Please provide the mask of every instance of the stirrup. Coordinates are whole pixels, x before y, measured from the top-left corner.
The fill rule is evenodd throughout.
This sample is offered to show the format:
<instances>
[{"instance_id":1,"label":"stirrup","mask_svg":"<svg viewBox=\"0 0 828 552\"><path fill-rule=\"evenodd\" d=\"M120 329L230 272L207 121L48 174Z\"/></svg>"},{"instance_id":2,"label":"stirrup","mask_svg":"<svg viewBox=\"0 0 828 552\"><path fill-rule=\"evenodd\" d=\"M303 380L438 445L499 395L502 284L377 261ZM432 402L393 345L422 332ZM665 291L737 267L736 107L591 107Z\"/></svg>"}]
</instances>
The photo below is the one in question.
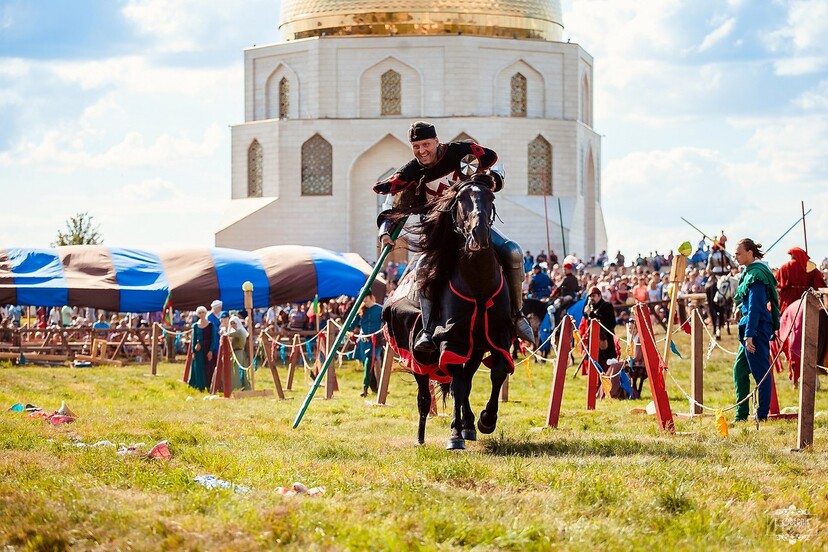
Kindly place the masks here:
<instances>
[{"instance_id":1,"label":"stirrup","mask_svg":"<svg viewBox=\"0 0 828 552\"><path fill-rule=\"evenodd\" d=\"M414 344L413 349L414 351L422 353L432 353L437 350L436 345L433 340L433 333L423 330Z\"/></svg>"}]
</instances>

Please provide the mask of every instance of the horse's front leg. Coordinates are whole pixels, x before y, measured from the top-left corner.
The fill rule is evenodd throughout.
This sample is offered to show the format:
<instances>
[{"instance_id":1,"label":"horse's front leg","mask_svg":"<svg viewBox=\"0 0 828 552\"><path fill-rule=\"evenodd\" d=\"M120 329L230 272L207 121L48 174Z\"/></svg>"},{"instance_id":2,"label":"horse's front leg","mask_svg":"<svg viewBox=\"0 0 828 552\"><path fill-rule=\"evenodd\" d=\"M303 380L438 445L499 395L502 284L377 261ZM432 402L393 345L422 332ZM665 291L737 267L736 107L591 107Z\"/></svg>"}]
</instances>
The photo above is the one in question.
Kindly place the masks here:
<instances>
[{"instance_id":1,"label":"horse's front leg","mask_svg":"<svg viewBox=\"0 0 828 552\"><path fill-rule=\"evenodd\" d=\"M415 372L414 376L417 383L418 389L417 399L419 416L417 439L417 443L421 446L425 441L425 433L426 423L432 404L432 398L429 383L429 379L427 375L417 374Z\"/></svg>"},{"instance_id":2,"label":"horse's front leg","mask_svg":"<svg viewBox=\"0 0 828 552\"><path fill-rule=\"evenodd\" d=\"M491 368L491 376L492 388L490 397L485 408L481 413L477 425L479 431L485 434L491 434L496 428L500 394L502 386L508 375L508 365L506 359L498 354L492 356L493 362Z\"/></svg>"},{"instance_id":3,"label":"horse's front leg","mask_svg":"<svg viewBox=\"0 0 828 552\"><path fill-rule=\"evenodd\" d=\"M462 408L462 437L466 440L473 441L477 441L477 432L475 428L475 416L470 405L470 396L472 388L473 377L480 365L484 351L480 350L475 350L464 366L463 377L466 378L468 386L468 392Z\"/></svg>"},{"instance_id":4,"label":"horse's front leg","mask_svg":"<svg viewBox=\"0 0 828 552\"><path fill-rule=\"evenodd\" d=\"M452 377L451 386L451 392L453 399L453 418L451 424L450 436L446 445L447 450L460 450L465 449L465 440L463 436L463 409L468 403L468 399L470 388L468 381L464 376L463 365L452 365L450 368L450 373Z\"/></svg>"}]
</instances>

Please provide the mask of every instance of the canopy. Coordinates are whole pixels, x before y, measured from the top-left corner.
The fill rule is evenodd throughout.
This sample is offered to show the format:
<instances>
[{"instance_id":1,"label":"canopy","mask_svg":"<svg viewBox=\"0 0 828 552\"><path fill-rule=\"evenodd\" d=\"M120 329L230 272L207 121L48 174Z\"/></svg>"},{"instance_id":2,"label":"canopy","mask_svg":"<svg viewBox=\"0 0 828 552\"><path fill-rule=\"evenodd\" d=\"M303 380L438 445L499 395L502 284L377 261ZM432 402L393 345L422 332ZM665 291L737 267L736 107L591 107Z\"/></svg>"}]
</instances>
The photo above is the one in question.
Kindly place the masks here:
<instances>
[{"instance_id":1,"label":"canopy","mask_svg":"<svg viewBox=\"0 0 828 552\"><path fill-rule=\"evenodd\" d=\"M244 308L242 285L245 281L253 282L253 301L256 308L291 302L307 301L317 295L321 298L358 295L373 268L357 254L345 254L310 246L273 246L250 252L225 248L188 249L157 253L142 250L94 245L78 245L44 249L9 248L0 250L0 304L47 306L65 305L98 308L120 312L161 312L169 293L174 308L190 310L200 305L208 306L215 298L223 301L225 310ZM371 288L379 302L385 295L385 282L379 278Z\"/></svg>"}]
</instances>

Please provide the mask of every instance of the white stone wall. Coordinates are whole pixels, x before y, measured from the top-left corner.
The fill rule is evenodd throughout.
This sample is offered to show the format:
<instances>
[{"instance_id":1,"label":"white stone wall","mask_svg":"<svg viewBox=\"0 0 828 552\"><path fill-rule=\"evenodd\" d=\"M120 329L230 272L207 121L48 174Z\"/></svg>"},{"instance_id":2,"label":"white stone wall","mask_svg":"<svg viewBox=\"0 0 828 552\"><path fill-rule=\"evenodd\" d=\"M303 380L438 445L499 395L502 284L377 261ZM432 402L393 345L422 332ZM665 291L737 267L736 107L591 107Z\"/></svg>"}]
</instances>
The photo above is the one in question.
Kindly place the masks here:
<instances>
[{"instance_id":1,"label":"white stone wall","mask_svg":"<svg viewBox=\"0 0 828 552\"><path fill-rule=\"evenodd\" d=\"M245 50L245 123L232 127L232 198L247 196L247 149L255 137L264 151L264 196L278 197L278 201L216 233L216 245L252 249L268 245L297 243L359 253L369 259L376 258L375 235L376 198L370 190L373 180L388 168L397 167L408 161L407 128L414 119L431 119L444 141L464 132L497 152L506 167L507 182L497 209L505 223L498 223L508 235L535 253L547 246L542 197L527 196L527 144L541 134L553 147L553 197L548 200L552 248L562 253L556 198L563 198L568 251L588 256L606 247L606 234L597 188L600 184L600 136L585 124L591 112L592 58L576 44L463 36L428 36L420 37L330 37L295 41ZM301 144L318 132L333 146L333 196L301 197ZM380 117L380 75L390 68L402 74L402 116ZM527 78L527 118L509 117L511 76L518 71ZM283 76L291 82L289 118L274 120L273 87ZM585 157L591 150L595 164L595 189L582 194L585 172ZM589 220L595 251L587 251L586 228Z\"/></svg>"}]
</instances>

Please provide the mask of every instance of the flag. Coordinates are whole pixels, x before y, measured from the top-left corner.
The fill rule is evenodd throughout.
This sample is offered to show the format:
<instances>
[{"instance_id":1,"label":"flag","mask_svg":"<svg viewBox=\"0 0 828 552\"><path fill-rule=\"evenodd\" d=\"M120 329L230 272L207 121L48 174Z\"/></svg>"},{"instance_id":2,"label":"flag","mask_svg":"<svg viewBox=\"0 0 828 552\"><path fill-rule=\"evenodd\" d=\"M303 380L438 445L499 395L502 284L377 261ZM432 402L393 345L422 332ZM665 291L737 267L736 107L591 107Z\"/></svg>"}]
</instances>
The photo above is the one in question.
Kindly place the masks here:
<instances>
[{"instance_id":1,"label":"flag","mask_svg":"<svg viewBox=\"0 0 828 552\"><path fill-rule=\"evenodd\" d=\"M319 313L319 306L318 295L316 295L313 300L312 305L313 313L316 315L320 314Z\"/></svg>"},{"instance_id":2,"label":"flag","mask_svg":"<svg viewBox=\"0 0 828 552\"><path fill-rule=\"evenodd\" d=\"M670 344L670 348L671 352L680 358L683 359L682 355L679 352L674 342L671 339Z\"/></svg>"},{"instance_id":3,"label":"flag","mask_svg":"<svg viewBox=\"0 0 828 552\"><path fill-rule=\"evenodd\" d=\"M173 309L172 302L171 291L169 291L162 310L163 319L166 324L171 327L173 326Z\"/></svg>"},{"instance_id":4,"label":"flag","mask_svg":"<svg viewBox=\"0 0 828 552\"><path fill-rule=\"evenodd\" d=\"M692 333L691 324L690 325L690 320L688 317L682 324L680 328L683 331L688 335Z\"/></svg>"}]
</instances>

